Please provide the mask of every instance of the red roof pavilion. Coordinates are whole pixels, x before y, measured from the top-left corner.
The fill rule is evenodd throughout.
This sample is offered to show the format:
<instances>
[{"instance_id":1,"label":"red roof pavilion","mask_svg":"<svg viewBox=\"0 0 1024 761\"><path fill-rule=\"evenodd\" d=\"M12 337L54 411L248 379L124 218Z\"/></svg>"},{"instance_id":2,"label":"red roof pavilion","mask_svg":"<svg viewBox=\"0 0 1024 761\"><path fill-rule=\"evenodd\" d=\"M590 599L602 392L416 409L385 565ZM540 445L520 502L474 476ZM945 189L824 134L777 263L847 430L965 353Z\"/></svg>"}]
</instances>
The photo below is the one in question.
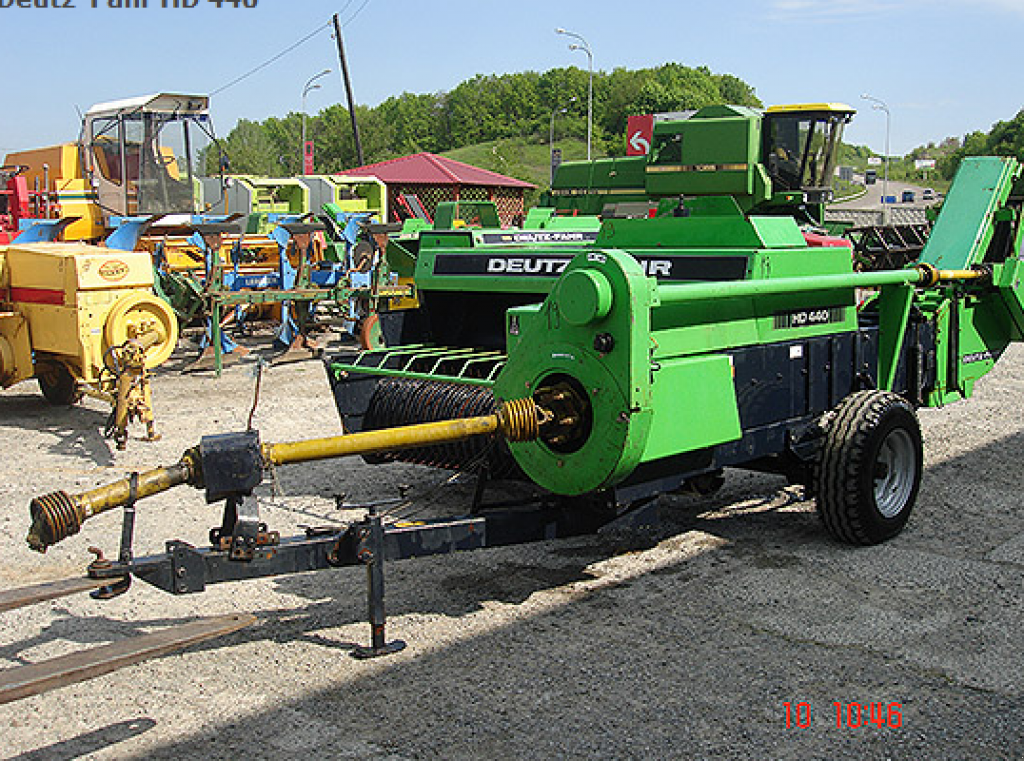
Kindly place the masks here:
<instances>
[{"instance_id":1,"label":"red roof pavilion","mask_svg":"<svg viewBox=\"0 0 1024 761\"><path fill-rule=\"evenodd\" d=\"M524 192L536 187L532 184L442 156L425 152L342 171L342 175L378 177L387 187L390 222L402 219L401 209L405 206L399 200L402 196L413 195L417 197L425 210L433 217L437 204L442 201L475 200L495 201L503 224L510 225L525 214Z\"/></svg>"}]
</instances>

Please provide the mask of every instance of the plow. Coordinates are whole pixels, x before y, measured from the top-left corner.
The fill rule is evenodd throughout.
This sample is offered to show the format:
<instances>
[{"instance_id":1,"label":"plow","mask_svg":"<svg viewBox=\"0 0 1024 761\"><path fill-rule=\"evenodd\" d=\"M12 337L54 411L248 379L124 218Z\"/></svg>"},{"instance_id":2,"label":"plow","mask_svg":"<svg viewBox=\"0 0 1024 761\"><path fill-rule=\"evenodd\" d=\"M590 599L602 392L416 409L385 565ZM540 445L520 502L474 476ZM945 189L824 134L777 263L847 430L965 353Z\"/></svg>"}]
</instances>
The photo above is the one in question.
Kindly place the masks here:
<instances>
[{"instance_id":1,"label":"plow","mask_svg":"<svg viewBox=\"0 0 1024 761\"><path fill-rule=\"evenodd\" d=\"M811 245L793 216L743 208L730 196L662 198L651 218L607 219L594 230L534 230L528 235L463 228L424 230L417 236L414 267L419 309L381 313L387 347L341 351L324 362L345 435L294 442L265 442L256 429L205 436L177 460L85 492L57 491L31 500L28 546L42 552L108 513L122 516L117 556L95 558L82 577L2 593L0 609L10 609L92 589L101 598L125 594L134 578L173 594L198 594L213 584L348 566L366 568L370 641L352 653L361 657L388 655L404 645L387 637L384 592L385 562L655 524L660 495L683 491L707 494L718 488L730 467L777 474L812 495L825 532L839 542L869 546L895 538L905 527L916 503L923 472L923 444L916 411L966 399L1010 343L1024 339L1021 165L1011 158L966 159L921 255L909 266L855 272L849 248ZM478 488L460 514L427 520L391 520L372 508L359 520L311 528L300 536L282 537L260 515L257 488L276 467L354 455L369 463L412 462L474 476ZM0 673L0 701L8 701L102 673L246 626L252 617L219 617L59 660L38 663ZM135 516L147 497L182 486L195 487L221 512L205 543L168 541L164 553L138 557L133 550ZM509 481L529 484L532 494L517 501L489 499Z\"/></svg>"}]
</instances>

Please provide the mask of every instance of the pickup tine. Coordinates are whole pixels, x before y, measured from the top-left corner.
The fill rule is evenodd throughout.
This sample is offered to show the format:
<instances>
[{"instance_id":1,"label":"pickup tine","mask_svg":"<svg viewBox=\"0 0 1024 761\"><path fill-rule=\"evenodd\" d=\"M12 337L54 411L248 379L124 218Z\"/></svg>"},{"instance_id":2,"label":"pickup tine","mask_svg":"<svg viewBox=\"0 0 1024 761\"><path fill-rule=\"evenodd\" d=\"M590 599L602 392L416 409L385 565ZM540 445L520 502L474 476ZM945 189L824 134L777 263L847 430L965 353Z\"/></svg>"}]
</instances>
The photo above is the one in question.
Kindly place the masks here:
<instances>
[{"instance_id":1,"label":"pickup tine","mask_svg":"<svg viewBox=\"0 0 1024 761\"><path fill-rule=\"evenodd\" d=\"M158 631L39 662L0 671L0 705L99 676L129 665L163 655L199 642L234 632L254 623L257 617L250 614L234 614L204 618L167 628Z\"/></svg>"}]
</instances>

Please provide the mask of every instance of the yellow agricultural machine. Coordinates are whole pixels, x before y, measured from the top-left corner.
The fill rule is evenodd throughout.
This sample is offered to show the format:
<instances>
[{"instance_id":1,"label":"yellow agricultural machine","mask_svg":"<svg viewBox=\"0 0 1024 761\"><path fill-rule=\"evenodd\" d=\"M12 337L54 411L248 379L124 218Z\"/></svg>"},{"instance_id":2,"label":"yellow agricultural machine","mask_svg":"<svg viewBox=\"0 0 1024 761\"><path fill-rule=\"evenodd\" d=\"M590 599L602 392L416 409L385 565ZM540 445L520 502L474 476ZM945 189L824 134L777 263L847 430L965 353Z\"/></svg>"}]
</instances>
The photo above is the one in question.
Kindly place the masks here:
<instances>
[{"instance_id":1,"label":"yellow agricultural machine","mask_svg":"<svg viewBox=\"0 0 1024 761\"><path fill-rule=\"evenodd\" d=\"M346 309L356 294L369 289L369 283L351 284L348 252L369 236L362 229L386 202L386 189L377 178L263 178L222 175L228 164L213 134L207 95L160 93L94 105L84 114L77 142L7 154L0 169L0 180L12 189L0 189L0 244L28 226L53 229L60 222L64 241L102 242L111 249L148 251L156 268L157 292L169 302L183 323L205 323L206 333L201 346L219 356L239 349L213 322L211 304L230 307L223 314L225 324L270 318L281 325L274 342L285 348L310 344L304 331L317 302L333 302ZM326 256L307 256L309 247L292 245L283 224L305 224L324 205L331 207L328 232L339 232ZM345 324L354 331L370 316L361 312ZM210 250L209 226L217 226L218 250ZM310 270L309 282L301 282L296 273Z\"/></svg>"},{"instance_id":2,"label":"yellow agricultural machine","mask_svg":"<svg viewBox=\"0 0 1024 761\"><path fill-rule=\"evenodd\" d=\"M156 439L147 371L167 360L176 346L178 334L177 319L168 305L152 293L153 277L149 253L116 251L79 243L30 243L0 248L0 387L6 388L35 376L45 397L51 404L72 405L86 393L109 402L113 406L106 433L113 436L119 449L126 447L128 423L135 419L146 424L148 439Z\"/></svg>"}]
</instances>

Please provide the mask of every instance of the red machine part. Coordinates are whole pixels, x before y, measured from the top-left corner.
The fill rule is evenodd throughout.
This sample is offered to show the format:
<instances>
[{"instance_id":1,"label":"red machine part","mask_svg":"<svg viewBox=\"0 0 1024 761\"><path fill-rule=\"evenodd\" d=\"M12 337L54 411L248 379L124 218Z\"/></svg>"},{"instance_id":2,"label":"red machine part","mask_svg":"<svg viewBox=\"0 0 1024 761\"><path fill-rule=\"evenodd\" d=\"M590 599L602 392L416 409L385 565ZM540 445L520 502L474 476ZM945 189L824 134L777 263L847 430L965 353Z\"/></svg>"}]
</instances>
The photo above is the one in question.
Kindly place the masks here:
<instances>
[{"instance_id":1,"label":"red machine part","mask_svg":"<svg viewBox=\"0 0 1024 761\"><path fill-rule=\"evenodd\" d=\"M29 167L14 164L0 166L0 246L9 243L20 233L20 222L27 219L46 218L59 213L59 206L46 191L30 191L24 174Z\"/></svg>"},{"instance_id":2,"label":"red machine part","mask_svg":"<svg viewBox=\"0 0 1024 761\"><path fill-rule=\"evenodd\" d=\"M30 217L28 184L23 174L26 168L18 165L8 165L0 167L0 245L8 243L19 233L19 221Z\"/></svg>"},{"instance_id":3,"label":"red machine part","mask_svg":"<svg viewBox=\"0 0 1024 761\"><path fill-rule=\"evenodd\" d=\"M852 249L853 245L851 241L847 239L839 237L824 235L808 231L803 231L803 236L806 242L809 247L846 247Z\"/></svg>"}]
</instances>

